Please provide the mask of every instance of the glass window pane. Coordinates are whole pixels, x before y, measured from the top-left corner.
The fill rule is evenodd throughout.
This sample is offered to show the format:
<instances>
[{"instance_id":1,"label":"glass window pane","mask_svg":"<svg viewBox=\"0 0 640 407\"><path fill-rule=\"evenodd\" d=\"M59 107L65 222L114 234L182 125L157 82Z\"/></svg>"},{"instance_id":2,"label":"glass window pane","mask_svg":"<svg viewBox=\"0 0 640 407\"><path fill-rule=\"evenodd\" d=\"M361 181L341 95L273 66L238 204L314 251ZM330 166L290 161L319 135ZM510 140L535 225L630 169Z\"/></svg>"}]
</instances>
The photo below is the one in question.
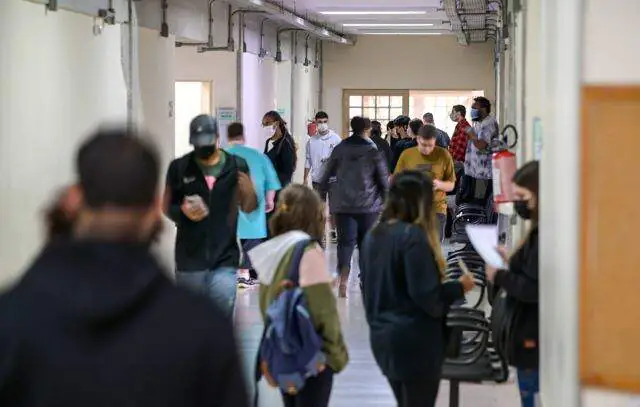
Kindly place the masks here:
<instances>
[{"instance_id":1,"label":"glass window pane","mask_svg":"<svg viewBox=\"0 0 640 407\"><path fill-rule=\"evenodd\" d=\"M378 108L376 111L376 115L375 116L377 120L388 120L389 118L389 109L386 107L382 108Z\"/></svg>"},{"instance_id":2,"label":"glass window pane","mask_svg":"<svg viewBox=\"0 0 640 407\"><path fill-rule=\"evenodd\" d=\"M358 106L362 106L362 96L350 96L349 99L349 106L357 107Z\"/></svg>"},{"instance_id":3,"label":"glass window pane","mask_svg":"<svg viewBox=\"0 0 640 407\"><path fill-rule=\"evenodd\" d=\"M376 116L375 113L376 113L376 109L372 107L367 107L363 109L363 117L370 118L368 119L374 120Z\"/></svg>"},{"instance_id":4,"label":"glass window pane","mask_svg":"<svg viewBox=\"0 0 640 407\"><path fill-rule=\"evenodd\" d=\"M385 107L389 106L390 100L389 96L378 96L377 99L377 106L380 107L384 106Z\"/></svg>"},{"instance_id":5,"label":"glass window pane","mask_svg":"<svg viewBox=\"0 0 640 407\"><path fill-rule=\"evenodd\" d=\"M390 111L390 119L394 119L399 116L402 115L402 108L391 108Z\"/></svg>"},{"instance_id":6,"label":"glass window pane","mask_svg":"<svg viewBox=\"0 0 640 407\"><path fill-rule=\"evenodd\" d=\"M362 114L362 108L350 108L349 111L349 119L350 119L356 116L361 116Z\"/></svg>"},{"instance_id":7,"label":"glass window pane","mask_svg":"<svg viewBox=\"0 0 640 407\"><path fill-rule=\"evenodd\" d=\"M402 108L403 106L403 97L401 96L391 96L390 99L390 106L393 107L398 108Z\"/></svg>"},{"instance_id":8,"label":"glass window pane","mask_svg":"<svg viewBox=\"0 0 640 407\"><path fill-rule=\"evenodd\" d=\"M368 107L374 107L375 105L375 96L363 96L363 106Z\"/></svg>"}]
</instances>

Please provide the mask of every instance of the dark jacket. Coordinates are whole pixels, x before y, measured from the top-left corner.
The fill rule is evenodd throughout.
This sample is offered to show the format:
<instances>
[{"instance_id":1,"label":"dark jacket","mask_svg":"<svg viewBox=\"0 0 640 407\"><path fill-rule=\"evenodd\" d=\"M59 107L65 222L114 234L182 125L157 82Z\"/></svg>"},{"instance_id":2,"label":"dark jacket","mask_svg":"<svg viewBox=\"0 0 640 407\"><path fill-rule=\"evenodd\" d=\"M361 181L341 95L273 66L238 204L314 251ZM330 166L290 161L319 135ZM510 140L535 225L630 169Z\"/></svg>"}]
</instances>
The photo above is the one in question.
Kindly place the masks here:
<instances>
[{"instance_id":1,"label":"dark jacket","mask_svg":"<svg viewBox=\"0 0 640 407\"><path fill-rule=\"evenodd\" d=\"M404 151L410 148L418 146L416 139L409 138L411 139L403 139L397 142L394 146L393 151L392 149L393 155L393 169L392 174L393 172L401 155Z\"/></svg>"},{"instance_id":2,"label":"dark jacket","mask_svg":"<svg viewBox=\"0 0 640 407\"><path fill-rule=\"evenodd\" d=\"M528 369L537 369L539 365L539 305L538 258L539 254L538 247L538 231L537 227L531 231L524 244L514 253L509 262L509 271L503 270L498 271L495 277L495 283L496 289L502 288L507 294L512 303L515 313L507 350L510 364L517 368Z\"/></svg>"},{"instance_id":3,"label":"dark jacket","mask_svg":"<svg viewBox=\"0 0 640 407\"><path fill-rule=\"evenodd\" d=\"M54 243L43 251L18 285L0 297L0 406L15 407L175 407L248 406L248 401L231 323L209 301L174 286L148 252L148 247L126 244L89 242Z\"/></svg>"},{"instance_id":4,"label":"dark jacket","mask_svg":"<svg viewBox=\"0 0 640 407\"><path fill-rule=\"evenodd\" d=\"M321 191L329 191L329 180L335 176L337 181L331 184L330 207L333 213L346 213L350 214L369 213L377 213L381 211L384 197L388 188L388 181L389 173L382 154L368 141L359 136L350 136L335 147L326 165L319 187Z\"/></svg>"},{"instance_id":5,"label":"dark jacket","mask_svg":"<svg viewBox=\"0 0 640 407\"><path fill-rule=\"evenodd\" d=\"M390 146L381 136L373 135L372 134L371 139L375 144L379 152L382 154L390 174L393 172L393 154Z\"/></svg>"},{"instance_id":6,"label":"dark jacket","mask_svg":"<svg viewBox=\"0 0 640 407\"><path fill-rule=\"evenodd\" d=\"M296 168L297 158L295 143L292 136L289 133L274 142L271 149L269 149L269 141L266 142L264 152L270 159L278 176L280 182L283 188L292 182L292 178Z\"/></svg>"},{"instance_id":7,"label":"dark jacket","mask_svg":"<svg viewBox=\"0 0 640 407\"><path fill-rule=\"evenodd\" d=\"M175 251L176 268L180 271L197 271L212 270L222 267L230 267L235 268L239 266L240 252L236 235L239 201L237 175L238 171L249 173L248 165L242 158L229 154L212 190L209 190L202 172L195 160L193 152L171 162L167 173L166 184L172 195L167 213L177 227ZM187 218L180 208L185 196L200 195L209 208L209 215L199 222L194 222Z\"/></svg>"},{"instance_id":8,"label":"dark jacket","mask_svg":"<svg viewBox=\"0 0 640 407\"><path fill-rule=\"evenodd\" d=\"M462 286L456 282L442 284L440 275L432 250L422 229L415 225L398 222L393 224L382 223L369 232L364 242L360 257L361 278L365 311L370 328L370 340L374 356L383 374L392 380L414 380L422 378L436 378L440 376L445 353L445 317L452 302L463 297Z\"/></svg>"}]
</instances>

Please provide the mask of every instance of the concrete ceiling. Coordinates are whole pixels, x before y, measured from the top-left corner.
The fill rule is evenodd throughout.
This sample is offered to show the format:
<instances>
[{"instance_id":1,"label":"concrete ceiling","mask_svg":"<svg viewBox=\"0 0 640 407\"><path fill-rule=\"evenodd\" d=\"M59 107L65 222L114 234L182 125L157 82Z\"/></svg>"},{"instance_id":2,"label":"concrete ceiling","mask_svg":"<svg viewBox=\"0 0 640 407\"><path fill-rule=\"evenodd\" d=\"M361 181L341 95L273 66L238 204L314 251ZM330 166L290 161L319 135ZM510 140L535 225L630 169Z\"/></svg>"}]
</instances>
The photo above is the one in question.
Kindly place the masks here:
<instances>
[{"instance_id":1,"label":"concrete ceiling","mask_svg":"<svg viewBox=\"0 0 640 407\"><path fill-rule=\"evenodd\" d=\"M374 33L389 33L393 32L418 33L427 31L450 35L450 25L442 22L447 21L447 16L442 7L441 0L289 0L273 1L274 2L324 24L328 25L337 30L347 33L360 35Z\"/></svg>"}]
</instances>

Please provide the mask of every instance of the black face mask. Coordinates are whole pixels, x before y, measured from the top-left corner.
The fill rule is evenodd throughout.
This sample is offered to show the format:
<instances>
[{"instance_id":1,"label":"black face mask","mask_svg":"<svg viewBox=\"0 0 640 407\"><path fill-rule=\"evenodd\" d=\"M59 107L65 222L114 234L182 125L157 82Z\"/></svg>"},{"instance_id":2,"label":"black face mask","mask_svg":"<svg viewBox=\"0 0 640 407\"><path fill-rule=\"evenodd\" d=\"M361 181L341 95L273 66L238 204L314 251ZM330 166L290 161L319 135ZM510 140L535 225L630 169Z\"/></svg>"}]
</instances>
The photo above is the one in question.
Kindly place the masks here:
<instances>
[{"instance_id":1,"label":"black face mask","mask_svg":"<svg viewBox=\"0 0 640 407\"><path fill-rule=\"evenodd\" d=\"M522 218L526 220L527 220L531 219L532 215L532 211L531 210L528 206L528 200L522 200L518 201L514 201L514 208L517 214Z\"/></svg>"},{"instance_id":2,"label":"black face mask","mask_svg":"<svg viewBox=\"0 0 640 407\"><path fill-rule=\"evenodd\" d=\"M197 157L197 158L205 160L210 158L216 152L217 148L215 145L212 145L208 146L198 147L194 150Z\"/></svg>"}]
</instances>

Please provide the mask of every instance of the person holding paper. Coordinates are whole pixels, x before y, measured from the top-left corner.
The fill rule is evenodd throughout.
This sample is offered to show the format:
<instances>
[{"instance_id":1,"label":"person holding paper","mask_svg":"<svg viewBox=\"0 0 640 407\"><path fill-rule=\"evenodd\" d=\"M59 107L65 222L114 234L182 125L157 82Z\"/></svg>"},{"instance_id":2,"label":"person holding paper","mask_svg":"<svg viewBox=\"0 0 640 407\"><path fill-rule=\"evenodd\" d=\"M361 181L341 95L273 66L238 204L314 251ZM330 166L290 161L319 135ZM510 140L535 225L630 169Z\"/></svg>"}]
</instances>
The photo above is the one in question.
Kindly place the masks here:
<instances>
[{"instance_id":1,"label":"person holding paper","mask_svg":"<svg viewBox=\"0 0 640 407\"><path fill-rule=\"evenodd\" d=\"M436 145L438 131L433 125L425 125L418 130L417 139L417 146L406 150L402 153L395 168L394 175L405 170L417 170L432 178L435 193L433 194L437 223L438 232L440 241L444 239L444 231L446 223L447 205L447 198L446 193L454 189L456 179L453 161L450 154L447 150Z\"/></svg>"},{"instance_id":2,"label":"person holding paper","mask_svg":"<svg viewBox=\"0 0 640 407\"><path fill-rule=\"evenodd\" d=\"M395 176L389 190L380 221L365 237L360 256L361 284L372 349L376 362L389 382L399 407L433 407L436 401L445 353L446 336L444 330L444 321L451 304L474 287L474 279L466 273L457 281L443 283L445 262L432 209L434 205L434 183L421 171L406 171Z\"/></svg>"},{"instance_id":3,"label":"person holding paper","mask_svg":"<svg viewBox=\"0 0 640 407\"><path fill-rule=\"evenodd\" d=\"M512 315L510 341L506 344L509 361L517 370L522 407L534 407L536 395L539 391L539 289L538 242L539 163L534 160L521 167L513 176L514 192L518 200L514 202L516 212L521 218L532 221L529 233L509 259L504 248L498 248L508 266L508 270L486 266L487 279L492 282L498 290L506 293L508 301L500 301L496 307L505 307L498 312Z\"/></svg>"}]
</instances>

